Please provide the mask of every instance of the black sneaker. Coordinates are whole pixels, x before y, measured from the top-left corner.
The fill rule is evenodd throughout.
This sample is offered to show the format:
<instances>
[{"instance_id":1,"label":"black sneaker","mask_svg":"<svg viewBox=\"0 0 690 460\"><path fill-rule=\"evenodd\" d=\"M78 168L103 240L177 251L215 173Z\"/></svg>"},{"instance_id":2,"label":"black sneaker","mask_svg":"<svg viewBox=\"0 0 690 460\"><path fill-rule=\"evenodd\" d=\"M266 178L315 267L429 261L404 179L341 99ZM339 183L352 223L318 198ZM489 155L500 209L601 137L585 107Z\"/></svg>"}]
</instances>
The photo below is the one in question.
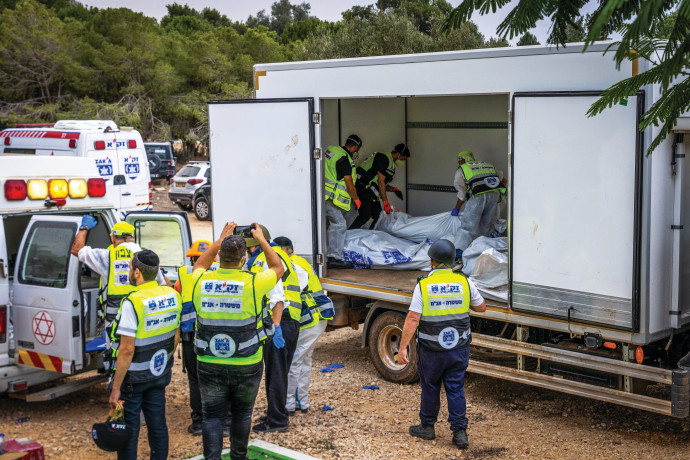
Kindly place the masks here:
<instances>
[{"instance_id":1,"label":"black sneaker","mask_svg":"<svg viewBox=\"0 0 690 460\"><path fill-rule=\"evenodd\" d=\"M426 440L431 440L435 439L435 433L434 426L425 426L421 424L419 425L411 426L409 429L409 435L420 438Z\"/></svg>"},{"instance_id":2,"label":"black sneaker","mask_svg":"<svg viewBox=\"0 0 690 460\"><path fill-rule=\"evenodd\" d=\"M333 257L328 257L327 262L327 268L336 269L352 269L354 268L354 264L350 262L348 262L341 260L336 259Z\"/></svg>"},{"instance_id":3,"label":"black sneaker","mask_svg":"<svg viewBox=\"0 0 690 460\"><path fill-rule=\"evenodd\" d=\"M294 411L296 410L289 410L287 412L289 417L290 416L294 416L296 412Z\"/></svg>"},{"instance_id":4,"label":"black sneaker","mask_svg":"<svg viewBox=\"0 0 690 460\"><path fill-rule=\"evenodd\" d=\"M267 421L268 417L265 415L259 417L259 422L261 422L262 423Z\"/></svg>"},{"instance_id":5,"label":"black sneaker","mask_svg":"<svg viewBox=\"0 0 690 460\"><path fill-rule=\"evenodd\" d=\"M223 432L223 436L226 437L230 437L230 426L228 425L224 425Z\"/></svg>"},{"instance_id":6,"label":"black sneaker","mask_svg":"<svg viewBox=\"0 0 690 460\"><path fill-rule=\"evenodd\" d=\"M462 449L466 449L469 445L468 438L465 429L453 432L453 436L452 441L458 448Z\"/></svg>"},{"instance_id":7,"label":"black sneaker","mask_svg":"<svg viewBox=\"0 0 690 460\"><path fill-rule=\"evenodd\" d=\"M265 422L263 422L258 424L253 427L252 428L253 431L259 433L281 432L285 432L288 428L288 426L282 427L277 427L269 425Z\"/></svg>"},{"instance_id":8,"label":"black sneaker","mask_svg":"<svg viewBox=\"0 0 690 460\"><path fill-rule=\"evenodd\" d=\"M202 423L200 422L193 422L193 423L189 425L187 429L188 433L189 433L195 436L198 436L202 435Z\"/></svg>"}]
</instances>

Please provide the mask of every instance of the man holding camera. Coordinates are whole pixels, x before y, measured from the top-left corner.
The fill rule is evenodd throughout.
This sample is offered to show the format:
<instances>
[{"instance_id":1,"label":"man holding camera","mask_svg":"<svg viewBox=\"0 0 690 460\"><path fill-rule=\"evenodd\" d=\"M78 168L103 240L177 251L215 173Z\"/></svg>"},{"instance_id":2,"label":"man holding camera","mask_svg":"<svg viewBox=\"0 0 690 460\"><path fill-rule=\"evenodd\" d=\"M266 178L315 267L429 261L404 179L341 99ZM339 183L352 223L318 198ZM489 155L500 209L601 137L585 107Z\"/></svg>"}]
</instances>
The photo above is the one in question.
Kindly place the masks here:
<instances>
[{"instance_id":1,"label":"man holding camera","mask_svg":"<svg viewBox=\"0 0 690 460\"><path fill-rule=\"evenodd\" d=\"M218 240L199 257L193 268L193 303L197 314L195 346L198 362L198 376L202 400L204 458L211 460L220 460L221 456L224 422L229 409L231 418L230 435L231 446L230 459L242 460L246 458L253 409L263 371L263 342L266 336L262 319L261 299L273 288L283 275L284 271L281 260L264 237L259 223L254 223L250 233L263 250L268 269L260 273L251 273L241 270L248 257L244 237L234 234L236 223L227 223ZM215 271L208 271L217 253L219 257L219 268Z\"/></svg>"}]
</instances>

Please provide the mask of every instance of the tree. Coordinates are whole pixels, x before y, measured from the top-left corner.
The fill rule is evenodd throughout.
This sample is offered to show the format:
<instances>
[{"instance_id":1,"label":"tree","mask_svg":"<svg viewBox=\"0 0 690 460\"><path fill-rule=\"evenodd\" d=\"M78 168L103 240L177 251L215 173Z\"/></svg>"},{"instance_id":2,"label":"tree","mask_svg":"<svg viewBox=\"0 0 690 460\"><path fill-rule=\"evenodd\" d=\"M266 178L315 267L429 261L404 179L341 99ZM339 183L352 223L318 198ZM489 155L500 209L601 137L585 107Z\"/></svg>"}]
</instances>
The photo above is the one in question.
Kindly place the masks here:
<instances>
[{"instance_id":1,"label":"tree","mask_svg":"<svg viewBox=\"0 0 690 460\"><path fill-rule=\"evenodd\" d=\"M571 43L577 43L585 41L588 32L585 29L584 17L580 16L575 21L566 23L564 35L562 38L564 44ZM546 44L559 44L555 38L554 31L547 39Z\"/></svg>"},{"instance_id":2,"label":"tree","mask_svg":"<svg viewBox=\"0 0 690 460\"><path fill-rule=\"evenodd\" d=\"M585 49L595 41L614 32L621 34L613 57L618 69L625 60L645 59L652 64L650 69L615 84L603 92L602 96L589 108L588 116L594 116L634 95L641 87L652 84L660 84L661 96L644 114L638 127L641 131L650 126L661 126L659 133L650 144L648 155L668 136L681 114L690 110L690 46L690 5L687 0L671 0L660 2L637 0L600 0L598 8L592 16L585 38ZM513 38L535 27L537 21L548 18L552 24L552 43L565 46L568 40L568 26L576 27L581 8L586 4L586 0L520 0L499 25L497 31L500 36ZM508 2L492 0L465 0L449 14L444 30L449 31L468 21L477 10L481 15L505 7Z\"/></svg>"},{"instance_id":3,"label":"tree","mask_svg":"<svg viewBox=\"0 0 690 460\"><path fill-rule=\"evenodd\" d=\"M304 21L310 18L310 14L311 7L309 3L293 4L288 0L280 0L273 3L271 7L271 16L267 15L265 10L259 11L255 17L250 15L247 20L247 26L251 28L255 28L259 26L264 26L275 32L279 35L282 35L286 28L295 23L300 21Z\"/></svg>"},{"instance_id":4,"label":"tree","mask_svg":"<svg viewBox=\"0 0 690 460\"><path fill-rule=\"evenodd\" d=\"M525 32L525 33L516 44L518 46L523 46L540 45L539 41L538 41L536 36L530 32Z\"/></svg>"}]
</instances>

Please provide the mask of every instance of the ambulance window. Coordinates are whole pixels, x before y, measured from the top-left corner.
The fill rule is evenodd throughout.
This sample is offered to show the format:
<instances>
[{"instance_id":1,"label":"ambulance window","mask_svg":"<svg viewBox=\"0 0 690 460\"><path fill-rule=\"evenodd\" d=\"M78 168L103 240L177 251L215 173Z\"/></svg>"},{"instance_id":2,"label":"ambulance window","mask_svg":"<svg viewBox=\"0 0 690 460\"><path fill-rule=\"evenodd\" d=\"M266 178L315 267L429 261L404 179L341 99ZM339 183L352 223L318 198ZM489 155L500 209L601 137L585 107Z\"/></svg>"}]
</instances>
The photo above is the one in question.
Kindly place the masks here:
<instances>
[{"instance_id":1,"label":"ambulance window","mask_svg":"<svg viewBox=\"0 0 690 460\"><path fill-rule=\"evenodd\" d=\"M35 149L31 149L11 148L5 148L3 153L10 154L26 154L31 155L35 154Z\"/></svg>"},{"instance_id":2,"label":"ambulance window","mask_svg":"<svg viewBox=\"0 0 690 460\"><path fill-rule=\"evenodd\" d=\"M26 244L22 251L21 262L19 273L19 283L59 288L63 288L66 286L71 244L75 233L75 224L67 222L36 222L31 228Z\"/></svg>"},{"instance_id":3,"label":"ambulance window","mask_svg":"<svg viewBox=\"0 0 690 460\"><path fill-rule=\"evenodd\" d=\"M149 249L154 251L160 258L160 266L171 267L179 267L185 264L184 242L182 234L182 229L177 221L167 220L153 220L139 221L139 220L134 223L136 231L136 240L142 249Z\"/></svg>"}]
</instances>

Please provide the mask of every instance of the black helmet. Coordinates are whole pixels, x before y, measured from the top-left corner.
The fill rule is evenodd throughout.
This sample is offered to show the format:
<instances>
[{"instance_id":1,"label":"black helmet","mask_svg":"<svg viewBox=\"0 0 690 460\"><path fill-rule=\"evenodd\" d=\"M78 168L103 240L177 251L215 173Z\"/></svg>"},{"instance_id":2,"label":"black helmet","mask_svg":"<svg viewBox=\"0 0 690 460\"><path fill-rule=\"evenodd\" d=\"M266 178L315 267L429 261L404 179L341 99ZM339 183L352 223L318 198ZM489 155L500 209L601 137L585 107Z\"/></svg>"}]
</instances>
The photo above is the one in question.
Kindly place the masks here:
<instances>
[{"instance_id":1,"label":"black helmet","mask_svg":"<svg viewBox=\"0 0 690 460\"><path fill-rule=\"evenodd\" d=\"M455 259L456 250L454 244L448 240L444 239L439 239L431 245L428 251L428 257L436 262L444 264L449 266L452 265Z\"/></svg>"},{"instance_id":2,"label":"black helmet","mask_svg":"<svg viewBox=\"0 0 690 460\"><path fill-rule=\"evenodd\" d=\"M132 435L132 431L130 427L125 424L122 420L112 420L106 422L93 424L92 429L92 436L95 443L102 450L110 452L114 452L124 448L129 441Z\"/></svg>"}]
</instances>

